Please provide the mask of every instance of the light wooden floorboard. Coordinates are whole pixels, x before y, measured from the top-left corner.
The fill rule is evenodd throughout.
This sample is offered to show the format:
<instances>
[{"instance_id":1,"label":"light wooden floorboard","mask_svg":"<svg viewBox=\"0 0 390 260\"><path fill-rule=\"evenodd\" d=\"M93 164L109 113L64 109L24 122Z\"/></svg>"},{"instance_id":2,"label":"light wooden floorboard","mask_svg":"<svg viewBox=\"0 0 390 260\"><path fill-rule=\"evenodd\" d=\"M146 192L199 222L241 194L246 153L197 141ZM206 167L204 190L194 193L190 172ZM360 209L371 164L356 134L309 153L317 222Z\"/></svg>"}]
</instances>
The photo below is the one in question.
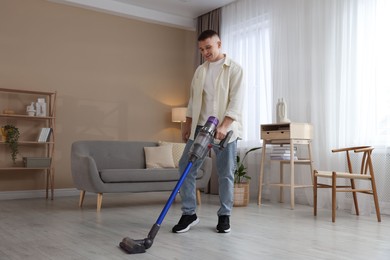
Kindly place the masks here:
<instances>
[{"instance_id":1,"label":"light wooden floorboard","mask_svg":"<svg viewBox=\"0 0 390 260\"><path fill-rule=\"evenodd\" d=\"M85 260L112 259L195 259L207 260L212 259L331 259L390 259L390 217L382 215L382 223L377 223L375 215L367 216L356 216L341 210L337 212L336 223L332 223L330 210L320 209L317 218L313 217L311 207L299 205L293 210L289 210L289 203L266 203L259 207L253 200L248 207L235 207L231 219L232 232L228 234L219 234L214 231L217 221L218 197L214 195L202 194L202 204L197 211L201 222L187 233L174 234L170 231L179 219L181 214L179 201L173 204L162 225L153 245L145 254L127 255L117 245L126 236L136 239L144 239L159 215L170 193L113 194L104 194L101 213L96 213L96 196L86 194L83 209L78 208L78 197L63 197L52 200L38 199L0 201L0 259L81 259Z\"/></svg>"}]
</instances>

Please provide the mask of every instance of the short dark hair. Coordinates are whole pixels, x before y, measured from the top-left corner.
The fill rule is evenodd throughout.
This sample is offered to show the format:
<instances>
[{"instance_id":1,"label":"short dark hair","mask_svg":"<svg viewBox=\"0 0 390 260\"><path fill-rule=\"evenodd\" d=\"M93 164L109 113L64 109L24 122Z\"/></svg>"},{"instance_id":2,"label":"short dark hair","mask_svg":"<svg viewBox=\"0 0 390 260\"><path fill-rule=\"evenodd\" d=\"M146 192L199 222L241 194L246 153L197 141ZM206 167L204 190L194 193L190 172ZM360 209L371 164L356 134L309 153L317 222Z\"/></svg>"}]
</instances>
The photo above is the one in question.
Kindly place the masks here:
<instances>
[{"instance_id":1,"label":"short dark hair","mask_svg":"<svg viewBox=\"0 0 390 260\"><path fill-rule=\"evenodd\" d=\"M213 30L206 30L202 32L198 37L198 41L203 41L214 36L218 36L219 37L218 33Z\"/></svg>"}]
</instances>

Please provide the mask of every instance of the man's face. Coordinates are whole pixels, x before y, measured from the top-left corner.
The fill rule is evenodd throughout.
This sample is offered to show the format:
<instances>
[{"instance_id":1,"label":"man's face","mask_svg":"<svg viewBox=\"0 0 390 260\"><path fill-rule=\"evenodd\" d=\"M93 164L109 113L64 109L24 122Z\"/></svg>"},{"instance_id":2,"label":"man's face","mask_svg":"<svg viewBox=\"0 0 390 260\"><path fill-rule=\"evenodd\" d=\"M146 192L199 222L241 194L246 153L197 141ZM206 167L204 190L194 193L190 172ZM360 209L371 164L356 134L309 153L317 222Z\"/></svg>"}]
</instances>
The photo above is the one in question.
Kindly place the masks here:
<instances>
[{"instance_id":1,"label":"man's face","mask_svg":"<svg viewBox=\"0 0 390 260\"><path fill-rule=\"evenodd\" d=\"M219 38L220 37L215 36L214 37L208 38L202 41L198 41L199 49L200 51L205 60L209 61L210 62L214 62L220 59L221 57L221 42Z\"/></svg>"}]
</instances>

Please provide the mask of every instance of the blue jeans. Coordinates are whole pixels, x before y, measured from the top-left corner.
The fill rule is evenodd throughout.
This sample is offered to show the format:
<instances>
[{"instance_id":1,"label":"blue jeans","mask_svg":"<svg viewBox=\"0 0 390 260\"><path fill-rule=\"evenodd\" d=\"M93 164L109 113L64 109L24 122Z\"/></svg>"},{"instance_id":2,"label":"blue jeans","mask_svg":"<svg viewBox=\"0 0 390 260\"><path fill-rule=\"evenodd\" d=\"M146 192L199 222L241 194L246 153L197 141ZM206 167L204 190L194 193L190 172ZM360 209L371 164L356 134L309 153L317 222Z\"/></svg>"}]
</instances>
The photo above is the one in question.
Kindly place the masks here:
<instances>
[{"instance_id":1,"label":"blue jeans","mask_svg":"<svg viewBox=\"0 0 390 260\"><path fill-rule=\"evenodd\" d=\"M213 147L216 155L216 162L219 186L220 208L217 213L218 216L227 215L231 215L233 204L234 178L234 172L236 168L237 140L229 143L226 148L221 151L218 147ZM180 194L182 201L182 209L183 215L191 215L196 213L196 181L197 171L202 164L204 160L196 160L194 163L182 185L180 190ZM188 140L181 158L179 162L179 169L181 175L188 164L188 153L193 143L193 140ZM199 131L199 126L196 131Z\"/></svg>"}]
</instances>

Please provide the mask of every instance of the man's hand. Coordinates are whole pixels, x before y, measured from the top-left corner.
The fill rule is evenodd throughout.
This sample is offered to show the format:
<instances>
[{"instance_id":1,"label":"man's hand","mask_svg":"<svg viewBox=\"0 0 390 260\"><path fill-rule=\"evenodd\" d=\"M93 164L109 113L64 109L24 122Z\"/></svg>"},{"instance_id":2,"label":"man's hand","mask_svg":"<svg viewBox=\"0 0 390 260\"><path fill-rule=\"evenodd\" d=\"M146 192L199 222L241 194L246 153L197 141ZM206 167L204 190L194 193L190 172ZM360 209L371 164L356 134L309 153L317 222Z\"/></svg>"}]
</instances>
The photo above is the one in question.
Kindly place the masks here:
<instances>
[{"instance_id":1,"label":"man's hand","mask_svg":"<svg viewBox=\"0 0 390 260\"><path fill-rule=\"evenodd\" d=\"M225 117L221 124L217 127L215 137L216 139L221 140L225 138L227 133L230 126L234 120L233 119L229 117Z\"/></svg>"},{"instance_id":2,"label":"man's hand","mask_svg":"<svg viewBox=\"0 0 390 260\"><path fill-rule=\"evenodd\" d=\"M191 132L192 118L186 117L186 122L184 124L182 131L182 140L185 142L187 142L190 136Z\"/></svg>"}]
</instances>

